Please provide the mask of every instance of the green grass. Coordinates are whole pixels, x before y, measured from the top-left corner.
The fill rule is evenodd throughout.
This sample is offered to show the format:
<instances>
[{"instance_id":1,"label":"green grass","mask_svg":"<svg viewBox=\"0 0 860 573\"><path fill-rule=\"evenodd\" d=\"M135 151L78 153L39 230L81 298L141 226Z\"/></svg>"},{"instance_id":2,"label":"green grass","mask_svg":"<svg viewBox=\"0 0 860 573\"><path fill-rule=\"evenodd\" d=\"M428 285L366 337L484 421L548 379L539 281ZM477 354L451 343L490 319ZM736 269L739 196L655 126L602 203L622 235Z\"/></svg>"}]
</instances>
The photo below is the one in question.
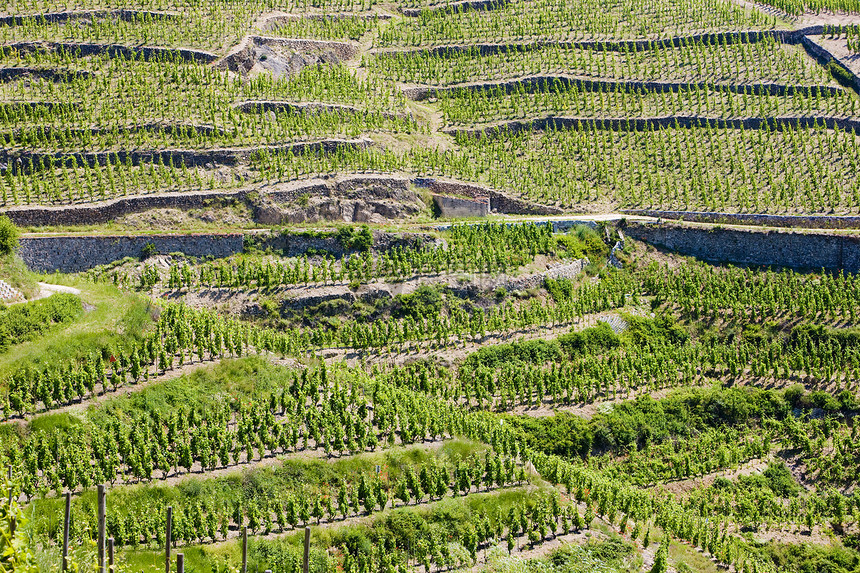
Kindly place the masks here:
<instances>
[{"instance_id":1,"label":"green grass","mask_svg":"<svg viewBox=\"0 0 860 573\"><path fill-rule=\"evenodd\" d=\"M23 293L25 297L29 299L38 294L39 290L36 275L28 269L20 257L14 256L0 257L0 278Z\"/></svg>"},{"instance_id":2,"label":"green grass","mask_svg":"<svg viewBox=\"0 0 860 573\"><path fill-rule=\"evenodd\" d=\"M0 378L26 367L39 369L58 364L65 364L68 360L80 358L92 353L127 344L129 340L137 338L153 324L152 315L154 311L151 303L137 295L124 293L109 284L94 284L72 276L56 274L40 277L41 281L80 288L82 303L96 307L83 313L78 319L35 340L15 346L0 356Z\"/></svg>"}]
</instances>

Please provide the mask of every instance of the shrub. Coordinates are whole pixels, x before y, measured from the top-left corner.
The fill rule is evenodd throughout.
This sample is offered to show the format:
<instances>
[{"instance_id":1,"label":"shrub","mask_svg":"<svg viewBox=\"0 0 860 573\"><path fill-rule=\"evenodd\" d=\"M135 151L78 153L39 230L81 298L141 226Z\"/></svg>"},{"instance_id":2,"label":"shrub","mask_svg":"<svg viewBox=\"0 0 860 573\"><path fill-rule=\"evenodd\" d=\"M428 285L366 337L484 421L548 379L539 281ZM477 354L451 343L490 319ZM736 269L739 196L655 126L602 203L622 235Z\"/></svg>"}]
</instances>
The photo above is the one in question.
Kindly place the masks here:
<instances>
[{"instance_id":1,"label":"shrub","mask_svg":"<svg viewBox=\"0 0 860 573\"><path fill-rule=\"evenodd\" d=\"M508 363L523 362L531 364L542 364L551 360L559 360L561 356L560 345L555 341L534 340L523 342L490 346L482 348L467 357L463 365L475 368L480 366L495 368Z\"/></svg>"},{"instance_id":2,"label":"shrub","mask_svg":"<svg viewBox=\"0 0 860 573\"><path fill-rule=\"evenodd\" d=\"M586 353L592 353L596 354L616 347L620 345L621 340L618 336L607 323L601 322L596 326L585 329L579 332L573 332L559 337L558 339L561 349L571 356Z\"/></svg>"},{"instance_id":3,"label":"shrub","mask_svg":"<svg viewBox=\"0 0 860 573\"><path fill-rule=\"evenodd\" d=\"M141 260L145 260L149 258L158 254L158 250L156 246L152 242L148 242L142 247L140 257Z\"/></svg>"},{"instance_id":4,"label":"shrub","mask_svg":"<svg viewBox=\"0 0 860 573\"><path fill-rule=\"evenodd\" d=\"M364 252L369 251L373 243L373 239L372 232L365 224L357 230L353 227L343 227L338 230L337 237L339 243L346 249Z\"/></svg>"},{"instance_id":5,"label":"shrub","mask_svg":"<svg viewBox=\"0 0 860 573\"><path fill-rule=\"evenodd\" d=\"M793 477L790 471L784 462L781 461L777 462L771 462L763 473L763 475L767 480L768 487L778 496L786 498L797 496L800 490L799 486Z\"/></svg>"},{"instance_id":6,"label":"shrub","mask_svg":"<svg viewBox=\"0 0 860 573\"><path fill-rule=\"evenodd\" d=\"M854 76L843 66L835 61L831 60L828 64L827 68L833 78L840 84L845 87L854 87Z\"/></svg>"},{"instance_id":7,"label":"shrub","mask_svg":"<svg viewBox=\"0 0 860 573\"><path fill-rule=\"evenodd\" d=\"M18 229L6 215L0 215L0 256L5 256L15 251L19 245L19 239L20 233Z\"/></svg>"},{"instance_id":8,"label":"shrub","mask_svg":"<svg viewBox=\"0 0 860 573\"><path fill-rule=\"evenodd\" d=\"M54 295L49 298L12 306L0 311L0 350L7 350L9 346L30 340L42 334L55 325L68 322L81 314L83 310L80 299L76 295L62 293Z\"/></svg>"},{"instance_id":9,"label":"shrub","mask_svg":"<svg viewBox=\"0 0 860 573\"><path fill-rule=\"evenodd\" d=\"M395 299L392 314L398 318L410 316L415 319L438 315L442 309L442 299L441 295L437 289L427 285L423 285L412 293L407 295L398 295Z\"/></svg>"}]
</instances>

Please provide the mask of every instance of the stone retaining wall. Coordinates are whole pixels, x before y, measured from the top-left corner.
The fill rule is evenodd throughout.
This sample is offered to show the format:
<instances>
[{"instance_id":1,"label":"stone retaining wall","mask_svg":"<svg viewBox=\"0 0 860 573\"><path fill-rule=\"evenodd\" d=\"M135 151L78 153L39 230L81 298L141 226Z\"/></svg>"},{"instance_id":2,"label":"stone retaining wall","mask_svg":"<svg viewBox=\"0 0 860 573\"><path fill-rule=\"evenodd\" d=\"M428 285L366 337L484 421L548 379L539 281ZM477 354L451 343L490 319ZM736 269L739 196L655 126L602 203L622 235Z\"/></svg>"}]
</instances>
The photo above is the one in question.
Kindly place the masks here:
<instances>
[{"instance_id":1,"label":"stone retaining wall","mask_svg":"<svg viewBox=\"0 0 860 573\"><path fill-rule=\"evenodd\" d=\"M712 262L759 266L768 266L815 270L827 269L832 271L843 270L854 273L860 272L860 236L839 235L820 233L802 233L741 229L692 227L672 224L629 223L624 230L628 236L666 249Z\"/></svg>"},{"instance_id":2,"label":"stone retaining wall","mask_svg":"<svg viewBox=\"0 0 860 573\"><path fill-rule=\"evenodd\" d=\"M420 16L423 11L455 13L461 11L467 11L471 10L478 11L485 11L499 9L508 5L508 0L460 0L462 1L452 2L420 8L401 8L400 10L403 15L409 17L415 17Z\"/></svg>"},{"instance_id":3,"label":"stone retaining wall","mask_svg":"<svg viewBox=\"0 0 860 573\"><path fill-rule=\"evenodd\" d=\"M562 213L561 209L554 207L530 203L520 199L514 198L495 190L486 187L450 180L442 180L431 178L417 178L412 181L417 186L427 188L431 193L443 195L457 195L474 198L481 197L489 197L491 212L517 214L546 215L553 215Z\"/></svg>"},{"instance_id":4,"label":"stone retaining wall","mask_svg":"<svg viewBox=\"0 0 860 573\"><path fill-rule=\"evenodd\" d=\"M376 197L384 196L396 199L413 184L425 188L438 195L450 195L477 198L489 198L489 210L500 213L553 215L561 213L561 209L529 203L488 188L461 182L422 178L411 179L404 176L372 175L368 174L329 179L315 179L256 189L262 199L267 199L277 203L292 203L304 195L316 197L348 195L353 190L369 189L374 192ZM126 215L150 210L171 208L186 210L206 207L213 202L228 201L250 202L255 209L255 218L264 224L268 224L260 217L261 201L249 199L249 188L240 190L157 194L119 198L96 203L56 206L16 206L0 211L8 216L16 225L24 227L42 227L102 224Z\"/></svg>"},{"instance_id":5,"label":"stone retaining wall","mask_svg":"<svg viewBox=\"0 0 860 573\"><path fill-rule=\"evenodd\" d=\"M56 12L40 14L0 16L0 26L19 26L29 22L63 23L72 20L91 18L106 18L110 17L125 21L131 21L141 18L148 18L154 20L179 19L181 15L164 12L121 9L115 10L91 10Z\"/></svg>"},{"instance_id":6,"label":"stone retaining wall","mask_svg":"<svg viewBox=\"0 0 860 573\"><path fill-rule=\"evenodd\" d=\"M89 236L85 237L67 236L33 237L21 238L19 254L27 266L33 270L43 272L80 272L127 257L138 257L146 245L151 243L159 253L181 252L189 256L201 257L208 256L219 258L242 252L244 234L164 235L134 236Z\"/></svg>"},{"instance_id":7,"label":"stone retaining wall","mask_svg":"<svg viewBox=\"0 0 860 573\"><path fill-rule=\"evenodd\" d=\"M489 197L464 198L441 195L433 195L433 198L440 210L442 216L448 218L478 218L488 216L490 209L490 201Z\"/></svg>"},{"instance_id":8,"label":"stone retaining wall","mask_svg":"<svg viewBox=\"0 0 860 573\"><path fill-rule=\"evenodd\" d=\"M133 165L161 162L165 165L195 167L209 164L231 166L248 161L254 153L262 151L273 153L284 152L301 153L320 150L328 154L340 147L367 148L374 143L368 139L347 140L331 139L319 141L290 143L282 145L244 148L201 150L191 150L131 151L125 150L81 153L13 151L0 150L0 164L12 165L14 169L28 171L30 158L37 165L40 160L46 163L50 159L57 165L71 166L73 159L79 164L86 164L90 166L105 165L110 161L129 162Z\"/></svg>"},{"instance_id":9,"label":"stone retaining wall","mask_svg":"<svg viewBox=\"0 0 860 573\"><path fill-rule=\"evenodd\" d=\"M832 62L842 68L853 80L852 88L860 93L860 78L848 67L826 49L807 36L803 36L800 40L803 46L807 52L818 60L822 65L826 65Z\"/></svg>"},{"instance_id":10,"label":"stone retaining wall","mask_svg":"<svg viewBox=\"0 0 860 573\"><path fill-rule=\"evenodd\" d=\"M93 76L92 72L85 70L77 70L57 68L12 67L0 68L0 82L8 82L23 78L39 78L47 81L56 82L68 82L78 78L88 78Z\"/></svg>"},{"instance_id":11,"label":"stone retaining wall","mask_svg":"<svg viewBox=\"0 0 860 573\"><path fill-rule=\"evenodd\" d=\"M559 278L571 279L579 275L586 266L590 263L589 259L585 258L565 264L553 267L544 272L532 274L527 276L513 279L501 285L509 291L525 290L542 286L546 278L555 279L561 279Z\"/></svg>"},{"instance_id":12,"label":"stone retaining wall","mask_svg":"<svg viewBox=\"0 0 860 573\"><path fill-rule=\"evenodd\" d=\"M428 48L418 48L407 50L395 49L405 55L412 53L429 53L437 57L454 56L464 53L476 53L484 56L512 52L522 52L541 49L547 47L558 47L562 49L588 49L596 51L644 51L665 48L676 48L700 42L706 44L756 43L768 38L773 38L782 43L798 44L805 35L819 33L822 26L793 30L759 30L705 33L650 40L646 39L621 41L586 40L578 41L540 40L515 43L491 43L464 45L447 45ZM378 53L396 50L387 48L374 51Z\"/></svg>"},{"instance_id":13,"label":"stone retaining wall","mask_svg":"<svg viewBox=\"0 0 860 573\"><path fill-rule=\"evenodd\" d=\"M105 44L66 42L34 41L24 41L5 45L2 49L9 50L15 50L19 52L33 52L47 50L53 50L74 55L86 56L106 54L110 57L122 56L126 58L137 58L150 59L167 54L171 54L184 60L207 64L217 60L218 56L212 53L194 49L178 48L170 48L151 46L136 46L132 47L118 44Z\"/></svg>"},{"instance_id":14,"label":"stone retaining wall","mask_svg":"<svg viewBox=\"0 0 860 573\"><path fill-rule=\"evenodd\" d=\"M575 86L579 91L588 92L619 91L625 92L644 91L655 93L674 93L707 88L711 90L744 94L780 96L799 94L809 95L817 92L824 96L846 93L841 87L823 85L805 86L770 83L746 84L739 85L708 82L677 82L618 80L601 80L572 76L558 75L556 76L531 76L504 81L462 84L442 87L420 86L403 88L403 93L410 99L419 101L443 93L455 92L459 90L479 91L486 90L500 90L507 94L523 91L527 93L544 92L553 85L559 85L565 88Z\"/></svg>"},{"instance_id":15,"label":"stone retaining wall","mask_svg":"<svg viewBox=\"0 0 860 573\"><path fill-rule=\"evenodd\" d=\"M348 60L354 57L358 51L358 45L348 42L321 40L299 39L262 36L249 36L249 40L255 45L262 46L266 45L271 46L278 46L292 50L301 53L315 53L325 51L329 51L333 53L342 60Z\"/></svg>"},{"instance_id":16,"label":"stone retaining wall","mask_svg":"<svg viewBox=\"0 0 860 573\"><path fill-rule=\"evenodd\" d=\"M346 249L332 231L332 234L307 234L303 233L285 234L270 234L254 236L253 242L261 248L282 252L285 257L300 256L308 252L326 252L335 257L340 257L353 251ZM420 246L421 244L432 243L435 239L431 235L420 233L390 233L379 231L373 231L373 240L372 251L380 253L399 246L403 248Z\"/></svg>"},{"instance_id":17,"label":"stone retaining wall","mask_svg":"<svg viewBox=\"0 0 860 573\"><path fill-rule=\"evenodd\" d=\"M118 199L93 205L78 205L58 207L15 207L3 212L17 225L23 227L64 226L105 223L131 213L143 212L152 209L162 209L166 208L185 209L203 208L215 201L244 201L247 196L247 191L229 191L223 192L183 193L165 194Z\"/></svg>"},{"instance_id":18,"label":"stone retaining wall","mask_svg":"<svg viewBox=\"0 0 860 573\"><path fill-rule=\"evenodd\" d=\"M639 209L623 210L623 213L642 216L680 220L693 222L742 225L828 229L841 229L860 228L860 216L830 216L751 214L735 213L652 210Z\"/></svg>"},{"instance_id":19,"label":"stone retaining wall","mask_svg":"<svg viewBox=\"0 0 860 573\"><path fill-rule=\"evenodd\" d=\"M718 129L740 129L755 130L760 129L781 130L786 127L799 128L811 128L820 127L860 133L860 121L842 118L824 117L799 117L791 116L724 119L699 116L670 116L639 118L593 118L571 117L550 117L531 120L505 122L475 129L447 129L442 132L451 135L462 135L477 136L483 134L490 136L500 131L509 131L514 133L525 130L574 129L588 129L622 131L640 131L678 127L683 128L711 127Z\"/></svg>"}]
</instances>

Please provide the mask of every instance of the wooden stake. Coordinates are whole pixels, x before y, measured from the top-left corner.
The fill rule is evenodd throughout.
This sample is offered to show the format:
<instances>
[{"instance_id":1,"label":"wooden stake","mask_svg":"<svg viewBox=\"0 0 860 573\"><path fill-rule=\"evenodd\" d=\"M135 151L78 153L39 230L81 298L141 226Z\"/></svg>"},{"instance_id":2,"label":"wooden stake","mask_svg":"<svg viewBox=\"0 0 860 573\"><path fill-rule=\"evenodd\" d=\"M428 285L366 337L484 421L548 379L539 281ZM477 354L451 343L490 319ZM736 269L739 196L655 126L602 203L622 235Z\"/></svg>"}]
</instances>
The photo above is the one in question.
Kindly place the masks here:
<instances>
[{"instance_id":1,"label":"wooden stake","mask_svg":"<svg viewBox=\"0 0 860 573\"><path fill-rule=\"evenodd\" d=\"M177 553L177 573L184 573L184 557L183 553Z\"/></svg>"},{"instance_id":2,"label":"wooden stake","mask_svg":"<svg viewBox=\"0 0 860 573\"><path fill-rule=\"evenodd\" d=\"M106 510L105 504L106 500L105 485L100 483L97 487L98 513L98 569L99 573L105 573L105 540Z\"/></svg>"},{"instance_id":3,"label":"wooden stake","mask_svg":"<svg viewBox=\"0 0 860 573\"><path fill-rule=\"evenodd\" d=\"M114 538L110 537L107 541L108 553L108 573L113 573L114 569Z\"/></svg>"},{"instance_id":4,"label":"wooden stake","mask_svg":"<svg viewBox=\"0 0 860 573\"><path fill-rule=\"evenodd\" d=\"M311 530L309 526L306 526L305 529L304 544L303 567L303 573L309 573L309 558L310 544Z\"/></svg>"},{"instance_id":5,"label":"wooden stake","mask_svg":"<svg viewBox=\"0 0 860 573\"><path fill-rule=\"evenodd\" d=\"M172 506L168 506L167 509L166 534L165 539L165 573L170 573L171 558L170 555L172 536L172 521L173 511Z\"/></svg>"},{"instance_id":6,"label":"wooden stake","mask_svg":"<svg viewBox=\"0 0 860 573\"><path fill-rule=\"evenodd\" d=\"M62 570L63 572L67 571L69 566L68 559L69 538L70 526L71 500L71 492L65 492L65 504L64 525L63 542L62 565Z\"/></svg>"},{"instance_id":7,"label":"wooden stake","mask_svg":"<svg viewBox=\"0 0 860 573\"><path fill-rule=\"evenodd\" d=\"M243 527L242 540L242 568L241 573L247 573L247 526Z\"/></svg>"}]
</instances>

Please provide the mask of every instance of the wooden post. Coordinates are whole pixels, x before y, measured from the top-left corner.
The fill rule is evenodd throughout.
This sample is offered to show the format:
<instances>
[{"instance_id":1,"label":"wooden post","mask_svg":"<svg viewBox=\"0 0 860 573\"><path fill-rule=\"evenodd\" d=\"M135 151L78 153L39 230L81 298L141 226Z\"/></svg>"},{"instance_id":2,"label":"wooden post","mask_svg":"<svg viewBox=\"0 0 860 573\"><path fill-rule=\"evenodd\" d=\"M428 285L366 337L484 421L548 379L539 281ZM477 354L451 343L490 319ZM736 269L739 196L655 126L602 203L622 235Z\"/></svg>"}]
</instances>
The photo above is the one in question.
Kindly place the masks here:
<instances>
[{"instance_id":1,"label":"wooden post","mask_svg":"<svg viewBox=\"0 0 860 573\"><path fill-rule=\"evenodd\" d=\"M106 508L105 506L106 496L104 483L97 486L98 514L98 569L99 573L105 573L105 536L106 514Z\"/></svg>"},{"instance_id":2,"label":"wooden post","mask_svg":"<svg viewBox=\"0 0 860 573\"><path fill-rule=\"evenodd\" d=\"M242 566L241 573L247 573L247 526L243 527L242 540Z\"/></svg>"},{"instance_id":3,"label":"wooden post","mask_svg":"<svg viewBox=\"0 0 860 573\"><path fill-rule=\"evenodd\" d=\"M177 573L184 573L184 554L182 553L177 553L176 558L177 556Z\"/></svg>"},{"instance_id":4,"label":"wooden post","mask_svg":"<svg viewBox=\"0 0 860 573\"><path fill-rule=\"evenodd\" d=\"M171 559L170 554L172 538L172 517L173 513L172 506L168 506L167 509L166 534L165 539L165 573L169 573L170 571Z\"/></svg>"},{"instance_id":5,"label":"wooden post","mask_svg":"<svg viewBox=\"0 0 860 573\"><path fill-rule=\"evenodd\" d=\"M310 544L311 530L309 526L306 526L305 529L304 544L303 567L303 573L309 573L309 558Z\"/></svg>"},{"instance_id":6,"label":"wooden post","mask_svg":"<svg viewBox=\"0 0 860 573\"><path fill-rule=\"evenodd\" d=\"M113 573L114 569L114 538L110 537L107 541L108 555L108 573Z\"/></svg>"},{"instance_id":7,"label":"wooden post","mask_svg":"<svg viewBox=\"0 0 860 573\"><path fill-rule=\"evenodd\" d=\"M68 555L69 541L70 523L71 501L71 492L65 492L65 504L64 525L63 542L62 565L62 571L64 572L68 570Z\"/></svg>"},{"instance_id":8,"label":"wooden post","mask_svg":"<svg viewBox=\"0 0 860 573\"><path fill-rule=\"evenodd\" d=\"M12 489L12 466L10 463L7 467L7 474L9 490L8 491L8 504L11 514L11 509L13 498ZM16 519L13 515L10 520L9 527L9 533L10 539L14 537L16 529Z\"/></svg>"}]
</instances>

